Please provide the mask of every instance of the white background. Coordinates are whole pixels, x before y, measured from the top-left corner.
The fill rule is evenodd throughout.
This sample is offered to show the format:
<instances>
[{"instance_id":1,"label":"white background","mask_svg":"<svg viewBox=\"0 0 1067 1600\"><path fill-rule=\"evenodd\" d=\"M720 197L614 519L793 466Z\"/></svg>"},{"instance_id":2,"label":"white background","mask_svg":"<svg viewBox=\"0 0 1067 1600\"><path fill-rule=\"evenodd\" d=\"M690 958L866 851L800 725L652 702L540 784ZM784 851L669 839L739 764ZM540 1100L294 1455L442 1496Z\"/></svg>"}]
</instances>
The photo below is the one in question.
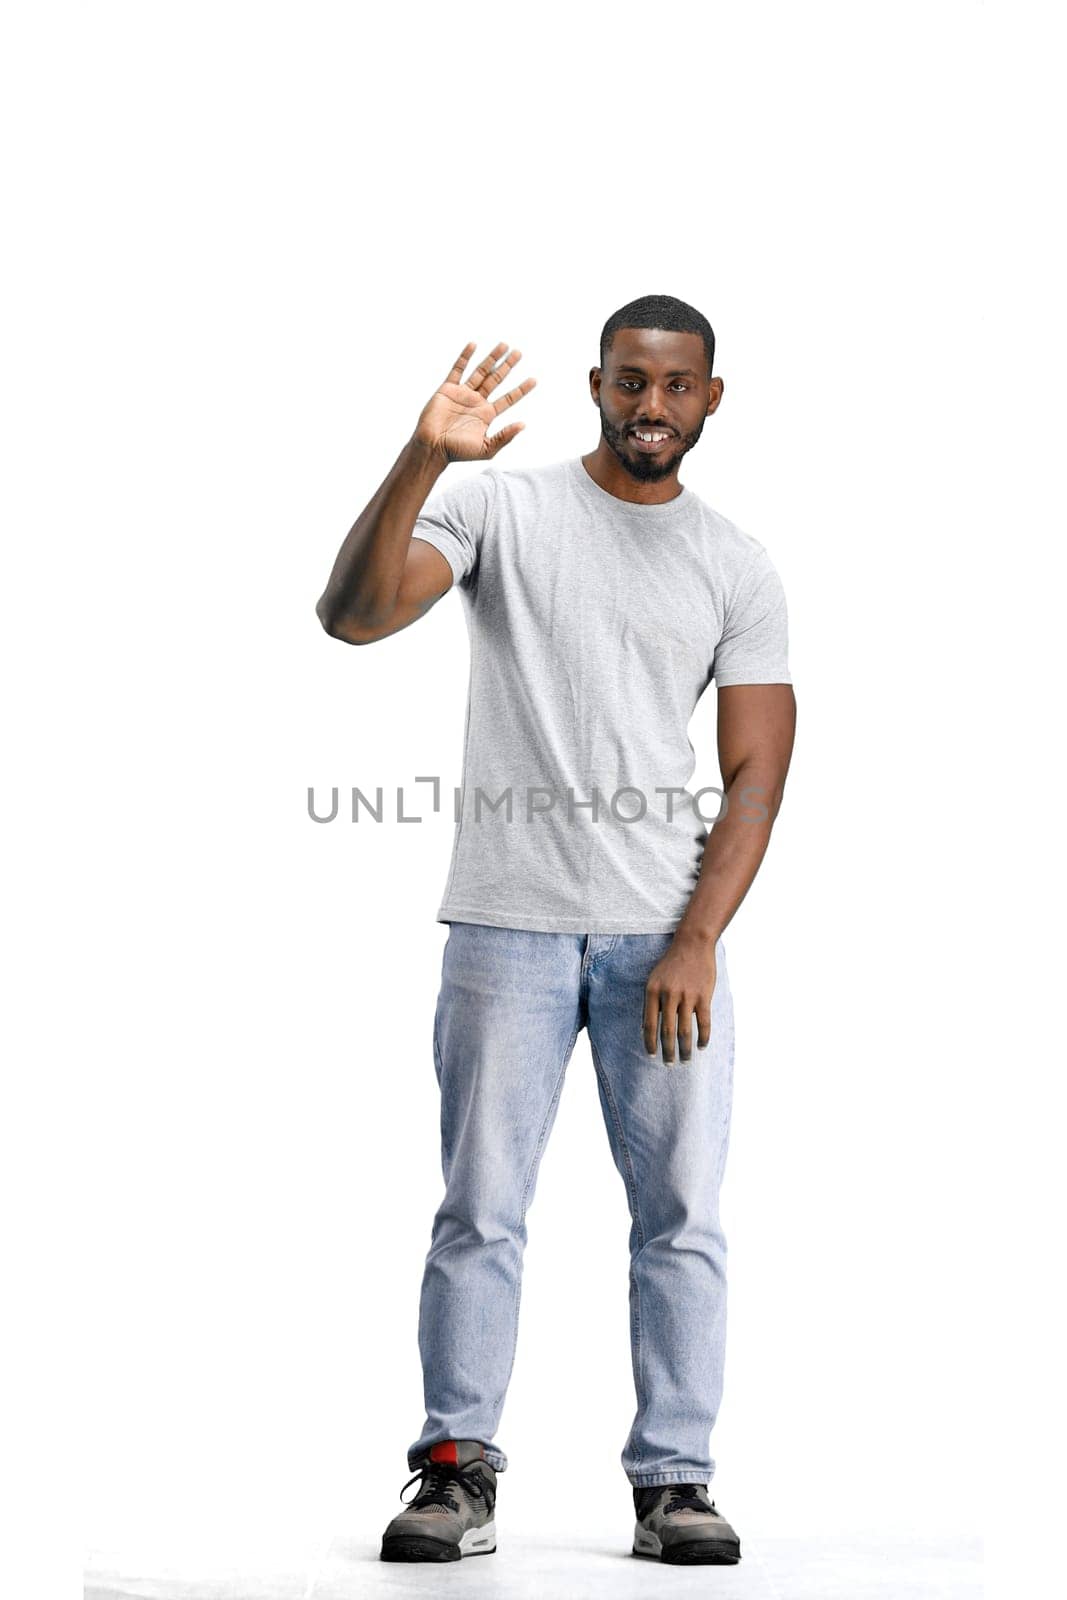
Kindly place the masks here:
<instances>
[{"instance_id":1,"label":"white background","mask_svg":"<svg viewBox=\"0 0 1067 1600\"><path fill-rule=\"evenodd\" d=\"M688 299L712 320L725 395L681 479L769 548L788 593L799 735L783 808L763 870L725 937L737 1016L736 1106L723 1202L732 1274L725 1402L714 1437L717 1499L744 1535L979 1530L1014 1472L1004 1413L1014 1392L1051 1397L1034 1370L1049 1327L1037 1317L1004 1353L987 1344L999 1307L1057 1260L1003 1227L1000 1204L1040 1183L1056 1114L1027 1089L1033 1070L1054 1089L1050 1038L1028 1003L1055 989L1059 965L1034 932L1060 850L1051 825L1060 732L1045 649L1059 586L1062 332L1051 11L984 4L648 7L131 6L41 9L8 29L6 60L9 393L5 429L14 483L5 633L17 769L7 790L17 910L9 974L26 1009L8 1131L13 1263L29 1280L18 1365L30 1372L28 1483L73 1475L84 1550L250 1553L290 1533L375 1539L394 1511L423 1415L415 1323L422 1264L442 1187L431 1029L446 927L435 922L452 846L449 811L414 826L310 822L306 788L457 783L469 658L458 596L382 644L357 651L325 636L313 611L337 549L466 339L516 344L537 383L501 468L593 450L600 425L587 388L602 323L619 304L653 291ZM585 1034L580 1035L531 1212L517 1361L501 1427L508 1518L536 1530L566 1492L627 1538L631 1495L618 1459L634 1408L628 1339L626 1194L610 1159ZM716 784L714 690L692 718L697 783ZM57 1437L72 1404L79 1424L77 1471Z\"/></svg>"}]
</instances>

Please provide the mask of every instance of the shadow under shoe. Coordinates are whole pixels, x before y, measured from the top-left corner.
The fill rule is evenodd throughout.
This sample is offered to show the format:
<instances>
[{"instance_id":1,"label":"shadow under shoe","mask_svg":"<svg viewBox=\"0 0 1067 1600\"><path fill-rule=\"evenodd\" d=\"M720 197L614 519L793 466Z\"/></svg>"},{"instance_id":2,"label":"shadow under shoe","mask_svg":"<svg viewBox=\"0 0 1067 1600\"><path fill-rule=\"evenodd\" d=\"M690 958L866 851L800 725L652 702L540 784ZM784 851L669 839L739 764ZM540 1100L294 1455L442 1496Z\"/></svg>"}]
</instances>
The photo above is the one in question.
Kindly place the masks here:
<instances>
[{"instance_id":1,"label":"shadow under shoe","mask_svg":"<svg viewBox=\"0 0 1067 1600\"><path fill-rule=\"evenodd\" d=\"M737 1533L716 1509L704 1483L682 1483L632 1488L637 1519L632 1555L656 1558L672 1564L735 1564L741 1558L740 1543Z\"/></svg>"},{"instance_id":2,"label":"shadow under shoe","mask_svg":"<svg viewBox=\"0 0 1067 1600\"><path fill-rule=\"evenodd\" d=\"M380 1559L391 1561L453 1561L472 1554L493 1553L496 1549L495 1519L496 1471L484 1458L484 1447L479 1440L443 1441L432 1446L415 1474L400 1490L401 1499L410 1484L421 1478L419 1492L388 1525L383 1536Z\"/></svg>"}]
</instances>

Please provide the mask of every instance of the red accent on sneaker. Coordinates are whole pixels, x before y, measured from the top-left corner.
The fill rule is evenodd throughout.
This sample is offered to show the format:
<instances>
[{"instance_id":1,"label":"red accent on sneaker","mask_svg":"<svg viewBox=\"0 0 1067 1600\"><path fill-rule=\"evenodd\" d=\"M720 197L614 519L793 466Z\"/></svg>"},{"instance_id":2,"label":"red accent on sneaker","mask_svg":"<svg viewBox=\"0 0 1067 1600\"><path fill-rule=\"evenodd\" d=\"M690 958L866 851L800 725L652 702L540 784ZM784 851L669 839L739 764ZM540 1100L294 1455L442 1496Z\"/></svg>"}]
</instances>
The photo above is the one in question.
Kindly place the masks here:
<instances>
[{"instance_id":1,"label":"red accent on sneaker","mask_svg":"<svg viewBox=\"0 0 1067 1600\"><path fill-rule=\"evenodd\" d=\"M446 1462L458 1465L457 1445L455 1441L445 1441L432 1446L429 1455L431 1461Z\"/></svg>"}]
</instances>

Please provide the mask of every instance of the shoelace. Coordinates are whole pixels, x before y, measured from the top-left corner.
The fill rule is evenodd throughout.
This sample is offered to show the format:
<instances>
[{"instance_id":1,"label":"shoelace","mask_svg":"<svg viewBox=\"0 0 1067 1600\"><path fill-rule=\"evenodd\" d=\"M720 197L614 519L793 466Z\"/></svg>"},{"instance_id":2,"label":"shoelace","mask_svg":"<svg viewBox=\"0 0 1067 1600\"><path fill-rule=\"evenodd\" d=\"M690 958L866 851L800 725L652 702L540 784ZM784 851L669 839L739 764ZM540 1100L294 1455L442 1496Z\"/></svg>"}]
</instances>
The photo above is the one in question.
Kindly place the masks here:
<instances>
[{"instance_id":1,"label":"shoelace","mask_svg":"<svg viewBox=\"0 0 1067 1600\"><path fill-rule=\"evenodd\" d=\"M698 1490L704 1485L682 1484L673 1488L670 1496L663 1506L663 1514L668 1515L679 1510L689 1510L709 1513L709 1507L699 1499ZM712 1501L710 1510L714 1512L714 1505Z\"/></svg>"},{"instance_id":2,"label":"shoelace","mask_svg":"<svg viewBox=\"0 0 1067 1600\"><path fill-rule=\"evenodd\" d=\"M402 1488L399 1496L403 1500L405 1490L414 1482L424 1478L423 1486L413 1499L404 1503L411 1508L423 1510L436 1506L455 1512L460 1510L453 1493L460 1486L473 1496L486 1498L487 1506L492 1509L488 1494L488 1484L480 1472L450 1463L432 1462L421 1468Z\"/></svg>"}]
</instances>

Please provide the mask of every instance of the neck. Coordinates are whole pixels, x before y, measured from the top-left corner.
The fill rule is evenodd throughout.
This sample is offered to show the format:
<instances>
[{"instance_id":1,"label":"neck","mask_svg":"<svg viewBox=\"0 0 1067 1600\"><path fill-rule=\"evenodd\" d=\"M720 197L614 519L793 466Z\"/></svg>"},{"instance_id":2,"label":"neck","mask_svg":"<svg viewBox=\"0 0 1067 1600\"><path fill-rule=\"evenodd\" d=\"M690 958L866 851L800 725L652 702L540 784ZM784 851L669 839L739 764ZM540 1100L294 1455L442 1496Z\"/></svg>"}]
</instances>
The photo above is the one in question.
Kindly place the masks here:
<instances>
[{"instance_id":1,"label":"neck","mask_svg":"<svg viewBox=\"0 0 1067 1600\"><path fill-rule=\"evenodd\" d=\"M678 467L680 463L676 463L670 473L654 481L648 481L636 478L626 470L602 437L596 449L580 458L583 465L598 486L622 500L637 504L664 504L678 497L683 487L678 480Z\"/></svg>"}]
</instances>

